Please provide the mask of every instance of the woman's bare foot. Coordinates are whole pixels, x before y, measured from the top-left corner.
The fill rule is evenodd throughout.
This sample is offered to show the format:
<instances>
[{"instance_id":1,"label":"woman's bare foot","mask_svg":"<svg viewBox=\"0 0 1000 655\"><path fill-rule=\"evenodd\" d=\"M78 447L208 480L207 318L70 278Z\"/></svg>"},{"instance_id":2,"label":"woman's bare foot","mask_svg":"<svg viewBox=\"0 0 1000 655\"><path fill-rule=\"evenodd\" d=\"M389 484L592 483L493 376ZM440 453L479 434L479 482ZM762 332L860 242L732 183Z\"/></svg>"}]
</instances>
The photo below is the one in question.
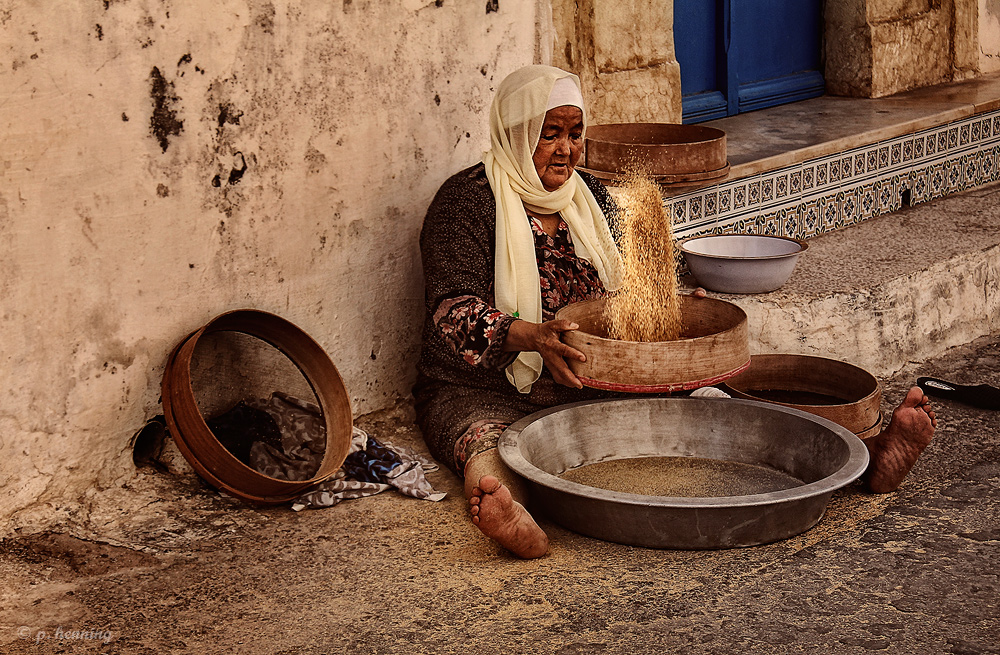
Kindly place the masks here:
<instances>
[{"instance_id":1,"label":"woman's bare foot","mask_svg":"<svg viewBox=\"0 0 1000 655\"><path fill-rule=\"evenodd\" d=\"M931 410L929 400L919 387L913 386L903 401L894 411L889 424L880 434L864 441L869 451L871 461L864 477L873 493L887 493L895 490L901 483L919 457L924 448L930 443L937 424L935 412Z\"/></svg>"},{"instance_id":2,"label":"woman's bare foot","mask_svg":"<svg viewBox=\"0 0 1000 655\"><path fill-rule=\"evenodd\" d=\"M509 490L493 475L484 475L473 489L469 498L470 512L474 524L486 535L519 557L527 559L540 557L546 553L549 539L522 505L513 500Z\"/></svg>"}]
</instances>

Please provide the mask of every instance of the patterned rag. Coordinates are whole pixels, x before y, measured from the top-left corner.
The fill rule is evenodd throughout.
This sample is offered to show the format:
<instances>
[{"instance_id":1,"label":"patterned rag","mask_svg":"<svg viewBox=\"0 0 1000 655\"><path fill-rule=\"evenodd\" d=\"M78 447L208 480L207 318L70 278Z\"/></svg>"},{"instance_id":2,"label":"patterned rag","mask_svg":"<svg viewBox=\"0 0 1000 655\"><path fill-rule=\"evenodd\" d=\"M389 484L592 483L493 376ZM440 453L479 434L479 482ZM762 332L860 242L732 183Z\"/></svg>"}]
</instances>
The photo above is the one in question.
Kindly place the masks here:
<instances>
[{"instance_id":1,"label":"patterned rag","mask_svg":"<svg viewBox=\"0 0 1000 655\"><path fill-rule=\"evenodd\" d=\"M354 427L350 452L344 464L336 474L300 497L292 505L292 510L315 509L334 506L342 500L370 496L395 488L405 495L437 502L447 494L435 491L424 475L439 468L435 462L403 446L397 446L387 441L380 443L359 428Z\"/></svg>"},{"instance_id":2,"label":"patterned rag","mask_svg":"<svg viewBox=\"0 0 1000 655\"><path fill-rule=\"evenodd\" d=\"M270 477L293 481L306 480L314 476L318 470L326 450L326 433L321 411L318 405L276 391L267 401L261 400L247 401L247 405L266 414L272 418L280 434L280 442L276 444L263 441L255 441L250 448L250 466Z\"/></svg>"},{"instance_id":3,"label":"patterned rag","mask_svg":"<svg viewBox=\"0 0 1000 655\"><path fill-rule=\"evenodd\" d=\"M268 400L252 400L241 402L231 410L210 420L213 429L225 430L227 440L237 444L248 465L265 475L286 480L307 480L318 472L326 447L325 425L320 408L315 404L276 391ZM293 503L292 510L334 506L344 499L370 496L392 488L412 497L434 501L441 500L447 494L435 491L424 474L438 469L437 463L405 447L378 441L357 427L353 427L349 453L340 470L332 477L312 488Z\"/></svg>"}]
</instances>

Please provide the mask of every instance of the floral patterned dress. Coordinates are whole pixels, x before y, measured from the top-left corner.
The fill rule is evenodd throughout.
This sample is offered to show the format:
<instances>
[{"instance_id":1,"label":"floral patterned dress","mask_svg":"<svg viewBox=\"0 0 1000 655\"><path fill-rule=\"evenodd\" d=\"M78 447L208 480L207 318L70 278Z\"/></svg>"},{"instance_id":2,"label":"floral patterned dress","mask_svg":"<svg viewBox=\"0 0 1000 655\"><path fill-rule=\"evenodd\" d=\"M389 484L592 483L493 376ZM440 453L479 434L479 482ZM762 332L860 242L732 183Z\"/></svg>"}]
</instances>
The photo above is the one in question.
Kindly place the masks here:
<instances>
[{"instance_id":1,"label":"floral patterned dress","mask_svg":"<svg viewBox=\"0 0 1000 655\"><path fill-rule=\"evenodd\" d=\"M558 310L571 303L603 297L604 287L594 267L587 261L576 257L568 225L560 219L555 236L551 236L544 231L539 221L529 217L535 244L536 257L539 267L543 321L553 320ZM503 342L510 325L515 318L493 307L484 299L471 295L463 295L441 302L433 321L446 340L468 364L498 367L511 363L510 354L502 351Z\"/></svg>"},{"instance_id":2,"label":"floral patterned dress","mask_svg":"<svg viewBox=\"0 0 1000 655\"><path fill-rule=\"evenodd\" d=\"M427 309L418 377L414 392L417 421L433 456L461 476L468 456L494 445L501 428L541 408L610 395L591 389L575 389L556 384L546 369L528 394L520 394L507 379L504 371L519 353L503 351L503 343L514 318L493 307L495 200L481 163L454 176L442 186L428 212L421 236ZM570 303L602 297L605 292L594 266L577 256L567 224L560 220L556 233L548 236L537 220L530 218L542 295L543 321L552 320L558 310ZM614 203L596 177L581 174L605 212L613 221Z\"/></svg>"}]
</instances>

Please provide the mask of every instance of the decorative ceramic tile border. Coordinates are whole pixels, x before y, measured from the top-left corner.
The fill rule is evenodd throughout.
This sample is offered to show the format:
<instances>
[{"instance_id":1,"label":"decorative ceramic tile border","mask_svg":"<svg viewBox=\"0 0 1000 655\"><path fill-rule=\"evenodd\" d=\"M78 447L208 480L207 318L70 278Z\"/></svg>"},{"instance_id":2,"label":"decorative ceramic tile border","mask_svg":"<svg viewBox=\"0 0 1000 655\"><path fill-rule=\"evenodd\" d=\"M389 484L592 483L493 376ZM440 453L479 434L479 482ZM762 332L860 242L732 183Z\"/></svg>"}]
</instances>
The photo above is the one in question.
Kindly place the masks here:
<instances>
[{"instance_id":1,"label":"decorative ceramic tile border","mask_svg":"<svg viewBox=\"0 0 1000 655\"><path fill-rule=\"evenodd\" d=\"M1000 178L1000 115L998 110L862 147L809 160L799 164L726 182L665 199L663 204L674 222L674 231L678 238L707 234L741 232L790 236L805 239L848 226L897 210L987 184Z\"/></svg>"}]
</instances>

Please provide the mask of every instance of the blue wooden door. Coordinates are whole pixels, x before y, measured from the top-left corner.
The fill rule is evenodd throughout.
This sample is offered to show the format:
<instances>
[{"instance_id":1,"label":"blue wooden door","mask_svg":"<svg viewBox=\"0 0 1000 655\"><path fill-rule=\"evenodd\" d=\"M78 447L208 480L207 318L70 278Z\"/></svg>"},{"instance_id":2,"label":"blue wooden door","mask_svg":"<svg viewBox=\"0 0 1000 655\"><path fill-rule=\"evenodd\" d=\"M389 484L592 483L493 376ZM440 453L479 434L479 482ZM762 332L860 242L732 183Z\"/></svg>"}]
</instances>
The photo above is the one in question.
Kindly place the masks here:
<instances>
[{"instance_id":1,"label":"blue wooden door","mask_svg":"<svg viewBox=\"0 0 1000 655\"><path fill-rule=\"evenodd\" d=\"M825 86L821 72L822 0L674 0L674 31L676 54L681 70L684 122L697 122L822 95Z\"/></svg>"}]
</instances>

